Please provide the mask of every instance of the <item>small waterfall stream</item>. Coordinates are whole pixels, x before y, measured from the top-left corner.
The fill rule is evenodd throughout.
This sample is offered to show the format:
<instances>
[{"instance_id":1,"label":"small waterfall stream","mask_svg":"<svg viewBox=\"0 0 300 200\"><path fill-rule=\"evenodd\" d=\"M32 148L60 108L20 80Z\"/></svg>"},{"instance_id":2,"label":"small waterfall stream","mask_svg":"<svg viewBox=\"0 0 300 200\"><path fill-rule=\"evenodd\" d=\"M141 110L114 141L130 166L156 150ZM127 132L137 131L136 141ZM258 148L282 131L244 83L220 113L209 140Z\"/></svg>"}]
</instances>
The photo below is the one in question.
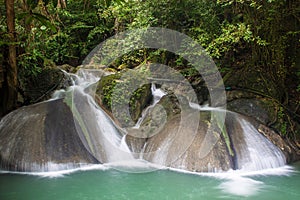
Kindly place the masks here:
<instances>
[{"instance_id":1,"label":"small waterfall stream","mask_svg":"<svg viewBox=\"0 0 300 200\"><path fill-rule=\"evenodd\" d=\"M207 105L200 106L200 105L190 102L189 105L194 109L201 111L226 112L227 117L232 119L228 122L232 124L236 123L242 128L234 130L233 135L229 135L233 144L231 145L235 151L235 161L236 169L247 171L255 171L274 168L281 167L286 164L286 159L282 151L270 141L260 133L258 131L253 125L242 116L236 113L223 109L224 108L211 107Z\"/></svg>"},{"instance_id":2,"label":"small waterfall stream","mask_svg":"<svg viewBox=\"0 0 300 200\"><path fill-rule=\"evenodd\" d=\"M243 130L245 141L245 145L241 147L241 151L237 157L237 164L238 168L244 171L254 171L284 166L286 161L284 154L280 151L278 147L277 147L257 131L253 125L244 119L239 119L239 122Z\"/></svg>"},{"instance_id":3,"label":"small waterfall stream","mask_svg":"<svg viewBox=\"0 0 300 200\"><path fill-rule=\"evenodd\" d=\"M72 107L76 120L76 125L78 130L83 130L83 134L80 134L81 131L79 131L79 135L85 146L95 158L104 163L118 162L125 160L133 160L133 156L132 156L128 147L125 141L126 134L122 133L121 130L105 112L97 104L94 99L94 93L96 85L100 78L95 75L87 70L81 70L78 77L74 77L77 79L75 82L77 84L72 87ZM88 105L83 104L82 102L84 98ZM85 113L89 113L88 115Z\"/></svg>"}]
</instances>

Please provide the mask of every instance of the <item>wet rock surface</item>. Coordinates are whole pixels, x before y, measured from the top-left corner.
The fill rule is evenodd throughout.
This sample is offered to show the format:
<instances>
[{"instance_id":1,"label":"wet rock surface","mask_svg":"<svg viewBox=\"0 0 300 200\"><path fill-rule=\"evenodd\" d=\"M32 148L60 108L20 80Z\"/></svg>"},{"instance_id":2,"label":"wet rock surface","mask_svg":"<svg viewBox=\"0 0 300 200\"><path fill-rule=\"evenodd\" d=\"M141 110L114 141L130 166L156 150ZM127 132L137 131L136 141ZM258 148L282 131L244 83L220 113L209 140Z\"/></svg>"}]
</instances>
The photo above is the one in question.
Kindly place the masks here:
<instances>
[{"instance_id":1,"label":"wet rock surface","mask_svg":"<svg viewBox=\"0 0 300 200\"><path fill-rule=\"evenodd\" d=\"M82 163L99 163L84 147L77 133L72 114L69 107L64 103L62 99L45 102L21 108L5 116L0 123L0 161L1 169L16 171L46 171L51 170L49 164L63 164L67 165L71 168L78 166Z\"/></svg>"}]
</instances>

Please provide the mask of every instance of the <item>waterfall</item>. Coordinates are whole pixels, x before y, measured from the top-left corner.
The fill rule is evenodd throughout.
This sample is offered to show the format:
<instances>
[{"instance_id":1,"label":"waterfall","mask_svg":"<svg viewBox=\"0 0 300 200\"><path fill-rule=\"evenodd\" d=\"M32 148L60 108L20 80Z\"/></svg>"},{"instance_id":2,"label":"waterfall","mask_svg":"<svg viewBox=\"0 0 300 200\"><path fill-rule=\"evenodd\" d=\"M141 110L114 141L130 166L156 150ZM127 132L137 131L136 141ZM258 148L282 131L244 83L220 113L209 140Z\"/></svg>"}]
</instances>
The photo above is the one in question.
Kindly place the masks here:
<instances>
[{"instance_id":1,"label":"waterfall","mask_svg":"<svg viewBox=\"0 0 300 200\"><path fill-rule=\"evenodd\" d=\"M239 122L242 128L245 141L245 144L241 148L239 155L237 155L237 165L239 169L246 171L254 171L284 166L286 161L284 155L281 150L277 147L261 134L260 134L252 124L245 120L246 119L240 118Z\"/></svg>"},{"instance_id":2,"label":"waterfall","mask_svg":"<svg viewBox=\"0 0 300 200\"><path fill-rule=\"evenodd\" d=\"M82 71L78 78L77 85L73 86L73 104L77 111L80 115L84 125L78 123L79 129L86 129L85 133L80 133L80 136L85 146L92 154L95 158L105 163L120 163L124 161L134 163L136 162L126 142L126 133L121 130L113 121L97 104L94 100L93 94L89 94L89 87L94 87L94 83L100 80L88 72ZM236 168L245 171L255 171L265 169L279 167L285 165L285 158L282 152L273 144L256 130L254 126L240 115L226 110L222 108L211 107L207 105L201 106L194 103L189 103L190 107L196 110L207 112L222 113L226 112L234 120L228 122L239 124L241 128L236 130L234 134L230 135L233 142L232 147L235 152L235 164ZM149 161L156 164L164 165L172 154L171 146L174 146L172 138L170 135L161 141L159 148L159 153L156 153ZM165 94L161 89L157 89L155 84L152 82L151 89L153 97L152 103L143 111L142 115L136 124L132 129L139 129L145 118L150 111L159 101ZM185 154L181 163L189 163L187 154ZM82 106L83 99L86 99L88 106ZM146 141L141 151L143 154L148 141ZM84 114L88 111L89 115ZM240 140L244 142L239 144ZM240 138L242 139L235 139L235 137Z\"/></svg>"},{"instance_id":3,"label":"waterfall","mask_svg":"<svg viewBox=\"0 0 300 200\"><path fill-rule=\"evenodd\" d=\"M7 170L34 171L54 171L79 167L85 164L96 163L111 164L116 167L121 163L129 166L142 160L138 165L144 167L149 166L147 162L174 168L198 172L225 171L236 169L247 172L280 167L286 164L285 157L281 150L260 133L249 120L238 114L221 108L211 107L207 105L202 106L189 102L190 106L183 107L185 115L176 113L168 119L166 112L158 102L166 94L152 82L151 89L153 100L151 104L144 110L141 117L133 128L124 130L117 125L109 116L95 101L96 85L105 72L97 70L80 70L77 75L71 75L74 85L64 90L56 91L50 100L18 109L4 117L0 123L0 167ZM226 117L225 123L226 131L221 122L210 130L212 118L217 121L219 115ZM202 119L196 119L199 114L204 114ZM190 125L199 124L195 129Z\"/></svg>"},{"instance_id":4,"label":"waterfall","mask_svg":"<svg viewBox=\"0 0 300 200\"><path fill-rule=\"evenodd\" d=\"M151 88L152 95L153 97L153 101L152 106L155 106L159 101L162 97L166 95L166 93L160 89L157 89L155 83L152 83Z\"/></svg>"},{"instance_id":5,"label":"waterfall","mask_svg":"<svg viewBox=\"0 0 300 200\"><path fill-rule=\"evenodd\" d=\"M209 105L205 105L201 106L197 104L190 102L189 104L191 108L201 111L222 112L226 112L227 121L224 125L229 129L235 129L228 131L232 142L232 147L235 152L235 164L237 169L245 171L256 171L260 170L280 167L286 165L286 160L284 155L281 150L265 137L247 120L242 116L236 113L226 110L222 108L214 107L210 107ZM241 128L233 128L239 125Z\"/></svg>"},{"instance_id":6,"label":"waterfall","mask_svg":"<svg viewBox=\"0 0 300 200\"><path fill-rule=\"evenodd\" d=\"M124 160L132 160L133 158L125 141L125 136L113 121L101 108L95 101L94 97L94 93L97 82L100 80L99 74L94 73L99 71L84 70L80 70L79 75L74 77L76 78L76 85L72 86L70 90L72 102L72 109L75 119L75 123L80 137L84 145L95 158L101 162L105 163L110 162L116 162ZM102 77L103 73L100 74Z\"/></svg>"}]
</instances>

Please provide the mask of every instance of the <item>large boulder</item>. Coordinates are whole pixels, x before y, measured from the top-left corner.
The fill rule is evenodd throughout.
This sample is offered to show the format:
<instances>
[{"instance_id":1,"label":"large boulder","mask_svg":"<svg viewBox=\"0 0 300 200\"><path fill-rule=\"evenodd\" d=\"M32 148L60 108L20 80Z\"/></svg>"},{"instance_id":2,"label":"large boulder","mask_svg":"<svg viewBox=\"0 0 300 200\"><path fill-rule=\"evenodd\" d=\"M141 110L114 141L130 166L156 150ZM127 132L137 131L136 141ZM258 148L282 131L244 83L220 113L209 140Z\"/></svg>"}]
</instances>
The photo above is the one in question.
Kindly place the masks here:
<instances>
[{"instance_id":1,"label":"large boulder","mask_svg":"<svg viewBox=\"0 0 300 200\"><path fill-rule=\"evenodd\" d=\"M240 113L247 116L252 117L264 124L269 124L275 121L276 119L275 106L272 102L267 100L266 98L262 98L254 94L247 92L236 90L231 91L227 92L227 108L232 111Z\"/></svg>"},{"instance_id":2,"label":"large boulder","mask_svg":"<svg viewBox=\"0 0 300 200\"><path fill-rule=\"evenodd\" d=\"M227 92L227 101L228 99L227 107L228 109L246 116L253 118L251 121L259 131L261 133L282 150L285 154L288 163L291 163L300 160L300 136L295 133L292 140L291 136L287 134L288 129L287 124L292 124L294 130L300 129L300 124L285 112L284 111L282 106L278 105L278 102L273 99L268 98L257 95L253 93L241 90L234 90Z\"/></svg>"},{"instance_id":3,"label":"large boulder","mask_svg":"<svg viewBox=\"0 0 300 200\"><path fill-rule=\"evenodd\" d=\"M148 110L147 115L139 128L128 129L127 142L131 151L135 153L135 158L142 158L156 164L184 170L200 172L211 172L226 171L230 169L234 169L257 170L284 165L288 154L283 155L284 150L281 146L280 142L272 144L269 140L271 138L261 134L263 128L258 129L257 120L243 116L234 112L217 109L208 110L204 111L190 108L187 99L179 95L168 94L161 99L159 103L152 108ZM226 117L224 127L222 125L222 117ZM262 155L261 151L265 152Z\"/></svg>"},{"instance_id":4,"label":"large boulder","mask_svg":"<svg viewBox=\"0 0 300 200\"><path fill-rule=\"evenodd\" d=\"M205 172L210 172L225 171L234 168L233 155L230 154L229 145L222 135L220 127L211 124L211 112L203 112L190 108L187 100L184 96L171 94L166 94L154 107L150 108L140 127L137 130L136 128L128 129L127 142L131 150L137 158L142 158L148 161L156 164L190 171Z\"/></svg>"},{"instance_id":5,"label":"large boulder","mask_svg":"<svg viewBox=\"0 0 300 200\"><path fill-rule=\"evenodd\" d=\"M61 99L49 101L28 106L19 109L12 112L3 118L0 123L0 168L5 170L18 171L51 171L72 168L81 166L82 163L99 163L90 153L85 147L78 135L78 129L76 128L74 118L69 106Z\"/></svg>"}]
</instances>

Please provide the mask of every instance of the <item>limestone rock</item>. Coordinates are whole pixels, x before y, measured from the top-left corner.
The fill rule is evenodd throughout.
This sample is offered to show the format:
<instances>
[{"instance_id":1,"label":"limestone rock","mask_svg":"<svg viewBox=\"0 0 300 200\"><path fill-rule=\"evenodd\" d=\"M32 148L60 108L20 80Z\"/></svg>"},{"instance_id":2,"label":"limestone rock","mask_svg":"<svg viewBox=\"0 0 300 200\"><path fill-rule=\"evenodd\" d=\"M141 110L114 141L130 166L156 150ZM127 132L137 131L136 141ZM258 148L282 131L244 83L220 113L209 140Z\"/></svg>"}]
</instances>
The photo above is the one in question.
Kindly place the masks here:
<instances>
[{"instance_id":1,"label":"limestone rock","mask_svg":"<svg viewBox=\"0 0 300 200\"><path fill-rule=\"evenodd\" d=\"M79 137L74 123L74 119L69 107L65 104L63 100L59 98L59 100L50 101L32 105L15 110L3 118L0 123L0 167L5 170L20 171L49 171L54 170L53 165L66 165L62 169L78 167L83 163L99 163L84 147Z\"/></svg>"}]
</instances>

